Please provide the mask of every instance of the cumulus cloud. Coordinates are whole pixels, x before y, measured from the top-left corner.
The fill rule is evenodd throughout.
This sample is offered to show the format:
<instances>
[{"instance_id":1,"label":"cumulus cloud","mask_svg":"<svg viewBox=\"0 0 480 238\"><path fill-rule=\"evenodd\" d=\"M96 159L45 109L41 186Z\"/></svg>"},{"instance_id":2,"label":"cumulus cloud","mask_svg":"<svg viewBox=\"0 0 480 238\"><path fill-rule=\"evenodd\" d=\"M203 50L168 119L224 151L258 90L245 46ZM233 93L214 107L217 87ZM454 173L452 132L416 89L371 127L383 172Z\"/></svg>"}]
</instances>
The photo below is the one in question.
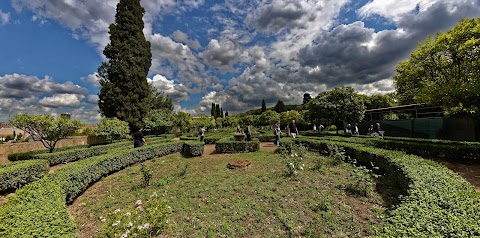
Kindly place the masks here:
<instances>
[{"instance_id":1,"label":"cumulus cloud","mask_svg":"<svg viewBox=\"0 0 480 238\"><path fill-rule=\"evenodd\" d=\"M427 10L429 7L438 2L449 2L449 0L406 0L402 1L392 0L373 0L362 7L358 11L359 15L365 18L377 15L381 16L394 21L400 21L404 15L416 11L422 12Z\"/></svg>"},{"instance_id":2,"label":"cumulus cloud","mask_svg":"<svg viewBox=\"0 0 480 238\"><path fill-rule=\"evenodd\" d=\"M211 66L219 69L223 72L234 72L234 64L240 60L242 53L239 47L235 45L232 41L228 41L228 40L220 42L216 39L212 39L208 45L206 50L200 53L199 56L204 59L207 64Z\"/></svg>"},{"instance_id":3,"label":"cumulus cloud","mask_svg":"<svg viewBox=\"0 0 480 238\"><path fill-rule=\"evenodd\" d=\"M39 105L55 108L58 107L71 107L80 105L80 100L84 98L84 96L82 95L68 94L55 94L55 95L48 97L44 97L43 99L39 100Z\"/></svg>"},{"instance_id":4,"label":"cumulus cloud","mask_svg":"<svg viewBox=\"0 0 480 238\"><path fill-rule=\"evenodd\" d=\"M198 40L193 40L189 39L187 34L179 30L177 30L172 33L172 39L178 42L183 43L190 47L191 49L198 50L201 46Z\"/></svg>"},{"instance_id":5,"label":"cumulus cloud","mask_svg":"<svg viewBox=\"0 0 480 238\"><path fill-rule=\"evenodd\" d=\"M85 102L91 104L97 105L98 104L99 96L97 95L88 95Z\"/></svg>"},{"instance_id":6,"label":"cumulus cloud","mask_svg":"<svg viewBox=\"0 0 480 238\"><path fill-rule=\"evenodd\" d=\"M10 13L6 12L3 12L0 8L0 25L5 25L9 23L10 19Z\"/></svg>"},{"instance_id":7,"label":"cumulus cloud","mask_svg":"<svg viewBox=\"0 0 480 238\"><path fill-rule=\"evenodd\" d=\"M189 99L189 95L188 91L190 91L182 84L177 84L172 80L168 80L165 76L156 74L152 79L147 79L147 81L153 85L156 88L161 91L167 96L172 99L172 101L177 103L181 101Z\"/></svg>"},{"instance_id":8,"label":"cumulus cloud","mask_svg":"<svg viewBox=\"0 0 480 238\"><path fill-rule=\"evenodd\" d=\"M81 80L90 84L98 88L100 87L100 85L98 75L97 73L92 73L87 76L79 78L81 79Z\"/></svg>"}]
</instances>

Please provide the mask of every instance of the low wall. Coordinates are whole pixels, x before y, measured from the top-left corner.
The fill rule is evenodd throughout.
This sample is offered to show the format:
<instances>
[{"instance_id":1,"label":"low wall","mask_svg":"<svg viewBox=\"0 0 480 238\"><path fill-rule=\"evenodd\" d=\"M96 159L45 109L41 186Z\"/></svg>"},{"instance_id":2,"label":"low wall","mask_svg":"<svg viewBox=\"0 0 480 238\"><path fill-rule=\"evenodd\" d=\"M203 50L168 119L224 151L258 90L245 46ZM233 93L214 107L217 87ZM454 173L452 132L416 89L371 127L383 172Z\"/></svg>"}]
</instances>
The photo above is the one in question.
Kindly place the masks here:
<instances>
[{"instance_id":1,"label":"low wall","mask_svg":"<svg viewBox=\"0 0 480 238\"><path fill-rule=\"evenodd\" d=\"M33 141L29 142L20 142L14 143L8 142L0 145L0 163L4 163L8 162L8 154L20 152L24 152L29 151L46 149L40 141ZM56 148L59 147L72 146L76 145L95 144L101 143L105 141L104 137L88 136L75 136L63 139L57 142Z\"/></svg>"}]
</instances>

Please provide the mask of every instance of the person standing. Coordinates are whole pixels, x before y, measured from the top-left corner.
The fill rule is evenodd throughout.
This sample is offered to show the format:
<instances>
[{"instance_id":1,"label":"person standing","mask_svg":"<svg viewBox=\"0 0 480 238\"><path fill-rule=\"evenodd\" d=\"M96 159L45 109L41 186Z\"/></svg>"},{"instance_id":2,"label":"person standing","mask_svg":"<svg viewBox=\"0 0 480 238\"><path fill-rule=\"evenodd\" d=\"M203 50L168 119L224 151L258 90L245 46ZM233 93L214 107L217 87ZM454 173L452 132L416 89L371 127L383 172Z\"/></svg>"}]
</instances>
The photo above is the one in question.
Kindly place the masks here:
<instances>
[{"instance_id":1,"label":"person standing","mask_svg":"<svg viewBox=\"0 0 480 238\"><path fill-rule=\"evenodd\" d=\"M295 120L292 120L292 123L288 125L288 133L292 138L296 138L297 134L298 134L298 130L296 124L295 125Z\"/></svg>"},{"instance_id":2,"label":"person standing","mask_svg":"<svg viewBox=\"0 0 480 238\"><path fill-rule=\"evenodd\" d=\"M201 126L199 132L200 136L200 142L204 142L205 130L206 129L202 126L202 128Z\"/></svg>"},{"instance_id":3,"label":"person standing","mask_svg":"<svg viewBox=\"0 0 480 238\"><path fill-rule=\"evenodd\" d=\"M314 123L313 130L315 133L317 130L317 128L315 124Z\"/></svg>"},{"instance_id":4,"label":"person standing","mask_svg":"<svg viewBox=\"0 0 480 238\"><path fill-rule=\"evenodd\" d=\"M358 123L355 123L355 125L354 129L353 134L359 135Z\"/></svg>"},{"instance_id":5,"label":"person standing","mask_svg":"<svg viewBox=\"0 0 480 238\"><path fill-rule=\"evenodd\" d=\"M279 146L281 133L280 122L281 121L277 121L275 125L274 126L275 141L274 144L278 146Z\"/></svg>"},{"instance_id":6,"label":"person standing","mask_svg":"<svg viewBox=\"0 0 480 238\"><path fill-rule=\"evenodd\" d=\"M251 134L250 125L248 125L247 127L246 125L244 132L246 136L246 141L251 141Z\"/></svg>"},{"instance_id":7,"label":"person standing","mask_svg":"<svg viewBox=\"0 0 480 238\"><path fill-rule=\"evenodd\" d=\"M140 147L146 144L144 136L142 132L137 128L139 127L134 127L133 137L134 141L134 148Z\"/></svg>"}]
</instances>

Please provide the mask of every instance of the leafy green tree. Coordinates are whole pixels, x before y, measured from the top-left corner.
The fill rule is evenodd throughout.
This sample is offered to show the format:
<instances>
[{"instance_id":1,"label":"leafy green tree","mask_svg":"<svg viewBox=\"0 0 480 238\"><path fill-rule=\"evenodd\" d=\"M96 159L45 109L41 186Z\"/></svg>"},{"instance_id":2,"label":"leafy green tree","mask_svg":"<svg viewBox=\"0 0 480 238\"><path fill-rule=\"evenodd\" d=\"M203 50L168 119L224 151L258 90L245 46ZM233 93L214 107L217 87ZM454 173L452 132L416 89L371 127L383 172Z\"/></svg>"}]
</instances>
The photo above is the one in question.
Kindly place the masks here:
<instances>
[{"instance_id":1,"label":"leafy green tree","mask_svg":"<svg viewBox=\"0 0 480 238\"><path fill-rule=\"evenodd\" d=\"M210 116L202 115L200 118L194 119L192 123L192 127L195 129L198 129L198 127L203 126L207 128L214 128L216 125L215 118Z\"/></svg>"},{"instance_id":2,"label":"leafy green tree","mask_svg":"<svg viewBox=\"0 0 480 238\"><path fill-rule=\"evenodd\" d=\"M144 23L142 18L145 11L140 4L140 0L121 0L117 5L115 22L109 26L110 42L105 48L103 52L109 62L103 62L98 71L101 86L98 105L101 113L108 118L115 117L123 121L128 122L130 126L142 124L140 123L150 109L151 90L147 82L147 76L151 63L152 54L150 48L150 42L147 41L143 33Z\"/></svg>"},{"instance_id":3,"label":"leafy green tree","mask_svg":"<svg viewBox=\"0 0 480 238\"><path fill-rule=\"evenodd\" d=\"M261 114L259 120L259 124L263 126L274 125L276 121L280 120L280 114L275 111L269 110L267 110L267 111Z\"/></svg>"},{"instance_id":4,"label":"leafy green tree","mask_svg":"<svg viewBox=\"0 0 480 238\"><path fill-rule=\"evenodd\" d=\"M313 99L307 104L308 110L308 118L310 121L315 123L325 121L339 125L342 121L351 122L358 122L362 120L364 116L365 108L362 102L353 88L348 86L349 87L338 87L331 90L322 92Z\"/></svg>"},{"instance_id":5,"label":"leafy green tree","mask_svg":"<svg viewBox=\"0 0 480 238\"><path fill-rule=\"evenodd\" d=\"M262 99L261 113L265 112L267 110L266 105L266 103L264 99Z\"/></svg>"},{"instance_id":6,"label":"leafy green tree","mask_svg":"<svg viewBox=\"0 0 480 238\"><path fill-rule=\"evenodd\" d=\"M53 116L49 115L37 115L23 114L19 114L9 118L9 122L16 127L24 131L30 135L34 141L41 141L42 143L49 151L51 153L53 152L58 141L74 134L78 130L84 126L84 124L78 120L72 120L61 117L54 118Z\"/></svg>"},{"instance_id":7,"label":"leafy green tree","mask_svg":"<svg viewBox=\"0 0 480 238\"><path fill-rule=\"evenodd\" d=\"M278 113L280 113L286 111L286 107L283 101L280 100L279 99L273 109L275 111Z\"/></svg>"},{"instance_id":8,"label":"leafy green tree","mask_svg":"<svg viewBox=\"0 0 480 238\"><path fill-rule=\"evenodd\" d=\"M480 50L480 18L475 19L462 19L454 28L449 30L445 33L439 33L434 37L429 36L423 44L419 44L418 49L412 52L409 59L398 64L396 68L397 73L394 77L397 93L401 103L425 103L436 106L440 106L445 110L447 114L466 114L478 116L480 111Z\"/></svg>"},{"instance_id":9,"label":"leafy green tree","mask_svg":"<svg viewBox=\"0 0 480 238\"><path fill-rule=\"evenodd\" d=\"M370 109L385 108L390 107L395 105L394 99L392 98L391 94L384 94L386 95L379 94L375 94L370 96L361 94L358 95L360 99L364 104L366 110Z\"/></svg>"},{"instance_id":10,"label":"leafy green tree","mask_svg":"<svg viewBox=\"0 0 480 238\"><path fill-rule=\"evenodd\" d=\"M145 130L152 131L157 134L160 133L167 133L168 129L175 125L175 119L174 114L170 111L165 110L161 109L154 109L156 110L151 110L144 119Z\"/></svg>"},{"instance_id":11,"label":"leafy green tree","mask_svg":"<svg viewBox=\"0 0 480 238\"><path fill-rule=\"evenodd\" d=\"M152 85L150 85L150 89L152 93L151 96L151 110L160 109L166 110L169 111L173 111L174 107L173 108L173 103L171 99L167 97L165 97L164 93L156 88Z\"/></svg>"},{"instance_id":12,"label":"leafy green tree","mask_svg":"<svg viewBox=\"0 0 480 238\"><path fill-rule=\"evenodd\" d=\"M95 129L94 131L95 135L102 136L106 136L108 140L112 141L117 139L126 138L128 138L127 137L129 133L129 127L128 123L120 120L116 118L102 118L97 124Z\"/></svg>"},{"instance_id":13,"label":"leafy green tree","mask_svg":"<svg viewBox=\"0 0 480 238\"><path fill-rule=\"evenodd\" d=\"M307 104L312 98L310 94L309 93L305 93L303 97L303 103L301 104Z\"/></svg>"},{"instance_id":14,"label":"leafy green tree","mask_svg":"<svg viewBox=\"0 0 480 238\"><path fill-rule=\"evenodd\" d=\"M191 117L190 114L183 112L178 112L175 116L175 127L176 125L179 129L180 127L181 132L187 132L190 127L191 127L192 123L193 122Z\"/></svg>"}]
</instances>

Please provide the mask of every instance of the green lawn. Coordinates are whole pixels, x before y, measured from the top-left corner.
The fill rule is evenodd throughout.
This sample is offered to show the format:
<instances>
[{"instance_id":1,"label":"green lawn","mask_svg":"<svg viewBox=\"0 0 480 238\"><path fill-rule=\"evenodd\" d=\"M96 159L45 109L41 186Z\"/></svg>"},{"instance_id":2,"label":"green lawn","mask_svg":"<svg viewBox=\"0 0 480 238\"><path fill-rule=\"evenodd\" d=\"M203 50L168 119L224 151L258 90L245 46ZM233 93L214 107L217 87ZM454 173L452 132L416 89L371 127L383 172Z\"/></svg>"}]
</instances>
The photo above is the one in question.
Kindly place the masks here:
<instances>
[{"instance_id":1,"label":"green lawn","mask_svg":"<svg viewBox=\"0 0 480 238\"><path fill-rule=\"evenodd\" d=\"M77 223L81 237L105 237L100 231L105 222L100 221L100 217L106 217L116 209L132 208L138 199L145 201L154 193L169 206L170 211L167 215L167 225L159 237L293 237L363 237L373 234L374 228L380 225L381 219L385 212L383 199L373 190L367 197L357 196L348 191L359 177L351 165L343 163L336 165L332 159L309 153L302 159L306 169L298 172L297 176L287 177L285 159L282 155L265 152L226 155L222 154L187 159L175 154L145 162L146 167L153 175L149 186L141 187L143 174L138 165L129 168L102 179L90 188L68 208ZM230 170L226 168L228 162L235 159L250 160L251 164L248 168L240 170ZM317 160L322 165L319 170L311 169Z\"/></svg>"}]
</instances>

